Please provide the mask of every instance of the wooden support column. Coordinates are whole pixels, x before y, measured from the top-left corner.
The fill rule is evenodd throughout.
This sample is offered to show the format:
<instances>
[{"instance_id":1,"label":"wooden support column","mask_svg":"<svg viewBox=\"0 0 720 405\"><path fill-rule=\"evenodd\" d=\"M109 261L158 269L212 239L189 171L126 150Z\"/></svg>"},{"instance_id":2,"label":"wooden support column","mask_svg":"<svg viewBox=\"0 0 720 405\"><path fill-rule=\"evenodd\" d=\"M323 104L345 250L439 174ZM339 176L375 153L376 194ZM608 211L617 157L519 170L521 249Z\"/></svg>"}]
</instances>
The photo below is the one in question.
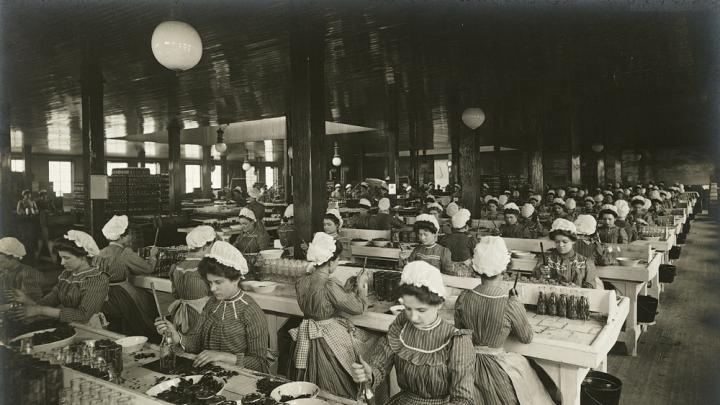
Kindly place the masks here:
<instances>
[{"instance_id":1,"label":"wooden support column","mask_svg":"<svg viewBox=\"0 0 720 405\"><path fill-rule=\"evenodd\" d=\"M202 182L201 186L202 194L204 198L208 198L212 197L212 183L211 185L212 170L214 166L214 162L211 148L214 146L205 146L205 144L202 148L202 161L201 172Z\"/></svg>"},{"instance_id":2,"label":"wooden support column","mask_svg":"<svg viewBox=\"0 0 720 405\"><path fill-rule=\"evenodd\" d=\"M619 149L616 154L615 157L614 167L615 177L615 182L623 183L622 174L622 149Z\"/></svg>"},{"instance_id":3,"label":"wooden support column","mask_svg":"<svg viewBox=\"0 0 720 405\"><path fill-rule=\"evenodd\" d=\"M222 173L221 180L221 186L223 190L229 186L228 178L229 174L228 170L229 170L227 163L227 158L226 154L224 154L220 157L221 175Z\"/></svg>"},{"instance_id":4,"label":"wooden support column","mask_svg":"<svg viewBox=\"0 0 720 405\"><path fill-rule=\"evenodd\" d=\"M581 143L580 134L578 128L578 119L573 108L570 124L571 151L570 158L570 172L571 184L576 185L581 185L582 181L581 170Z\"/></svg>"},{"instance_id":5,"label":"wooden support column","mask_svg":"<svg viewBox=\"0 0 720 405\"><path fill-rule=\"evenodd\" d=\"M181 146L180 139L182 124L179 119L172 117L167 127L168 135L168 156L169 190L170 194L169 199L171 213L179 213L181 210L181 204L183 192L183 174L181 158Z\"/></svg>"},{"instance_id":6,"label":"wooden support column","mask_svg":"<svg viewBox=\"0 0 720 405\"><path fill-rule=\"evenodd\" d=\"M598 153L597 156L597 178L596 176L597 183L597 187L603 188L605 183L605 164L604 155Z\"/></svg>"},{"instance_id":7,"label":"wooden support column","mask_svg":"<svg viewBox=\"0 0 720 405\"><path fill-rule=\"evenodd\" d=\"M9 103L3 102L0 106L0 236L8 236L10 231L11 218L13 218L15 209L14 198L16 197L11 182L11 138L10 117L9 112L10 108ZM4 96L1 100L8 100ZM4 63L0 60L0 64ZM7 86L2 86L3 89Z\"/></svg>"},{"instance_id":8,"label":"wooden support column","mask_svg":"<svg viewBox=\"0 0 720 405\"><path fill-rule=\"evenodd\" d=\"M293 13L290 31L290 75L291 83L290 98L289 131L293 153L292 167L293 177L293 195L295 216L294 227L299 240L311 241L314 231L322 231L322 219L327 208L326 181L328 161L325 151L325 97L324 62L325 47L324 40L324 25L314 14L310 7L293 3ZM295 252L302 252L299 246L295 246Z\"/></svg>"},{"instance_id":9,"label":"wooden support column","mask_svg":"<svg viewBox=\"0 0 720 405\"><path fill-rule=\"evenodd\" d=\"M292 135L290 127L290 120L288 116L286 116L286 138L284 144L284 150L285 152L283 160L284 198L286 202L292 201L293 186L291 148L290 150Z\"/></svg>"},{"instance_id":10,"label":"wooden support column","mask_svg":"<svg viewBox=\"0 0 720 405\"><path fill-rule=\"evenodd\" d=\"M105 142L104 133L103 81L102 68L100 62L100 54L97 47L88 47L83 65L82 90L82 134L83 152L84 182L86 186L85 197L85 220L86 228L100 246L105 245L101 230L106 221L105 206L105 200L90 200L90 193L91 175L106 175Z\"/></svg>"},{"instance_id":11,"label":"wooden support column","mask_svg":"<svg viewBox=\"0 0 720 405\"><path fill-rule=\"evenodd\" d=\"M24 182L26 188L32 190L32 184L34 180L34 176L32 170L33 165L32 164L33 160L32 149L32 145L24 144L23 147L23 158L25 163ZM51 192L54 190L49 190L47 191Z\"/></svg>"}]
</instances>

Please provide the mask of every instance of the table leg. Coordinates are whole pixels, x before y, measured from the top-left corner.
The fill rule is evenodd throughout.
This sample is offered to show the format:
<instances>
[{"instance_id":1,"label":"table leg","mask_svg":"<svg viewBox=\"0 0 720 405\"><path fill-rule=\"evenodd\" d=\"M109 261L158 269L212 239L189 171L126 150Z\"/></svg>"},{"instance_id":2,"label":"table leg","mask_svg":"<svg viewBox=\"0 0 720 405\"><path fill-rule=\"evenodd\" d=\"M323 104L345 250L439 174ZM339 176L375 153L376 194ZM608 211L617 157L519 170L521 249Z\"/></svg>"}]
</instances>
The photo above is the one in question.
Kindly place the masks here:
<instances>
[{"instance_id":1,"label":"table leg","mask_svg":"<svg viewBox=\"0 0 720 405\"><path fill-rule=\"evenodd\" d=\"M594 368L594 370L603 372L607 372L607 357L605 357L598 366Z\"/></svg>"},{"instance_id":2,"label":"table leg","mask_svg":"<svg viewBox=\"0 0 720 405\"><path fill-rule=\"evenodd\" d=\"M628 355L633 356L637 356L637 350L636 346L638 337L637 320L637 311L638 295L643 285L632 285L632 284L627 287L633 286L636 288L629 289L628 294L626 294L630 300L630 305L628 315L625 324L625 344Z\"/></svg>"},{"instance_id":3,"label":"table leg","mask_svg":"<svg viewBox=\"0 0 720 405\"><path fill-rule=\"evenodd\" d=\"M589 370L588 368L580 368L568 365L561 365L560 370L560 376L559 387L562 397L562 405L580 405L580 387L583 380Z\"/></svg>"},{"instance_id":4,"label":"table leg","mask_svg":"<svg viewBox=\"0 0 720 405\"><path fill-rule=\"evenodd\" d=\"M659 272L651 281L650 279L648 290L646 294L648 294L653 297L659 300L660 295L660 291L659 286L660 286L659 279Z\"/></svg>"}]
</instances>

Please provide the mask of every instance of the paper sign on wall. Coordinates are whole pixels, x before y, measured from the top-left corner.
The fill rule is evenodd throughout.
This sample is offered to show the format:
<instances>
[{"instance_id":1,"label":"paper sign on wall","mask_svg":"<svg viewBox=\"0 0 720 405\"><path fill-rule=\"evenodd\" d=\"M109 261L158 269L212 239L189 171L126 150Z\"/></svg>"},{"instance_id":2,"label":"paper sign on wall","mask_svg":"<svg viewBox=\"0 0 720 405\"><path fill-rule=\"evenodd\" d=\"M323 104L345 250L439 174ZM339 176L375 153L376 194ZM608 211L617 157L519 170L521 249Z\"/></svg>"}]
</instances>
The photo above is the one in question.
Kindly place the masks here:
<instances>
[{"instance_id":1,"label":"paper sign on wall","mask_svg":"<svg viewBox=\"0 0 720 405\"><path fill-rule=\"evenodd\" d=\"M389 195L396 195L396 185L395 183L391 183L389 184L388 185L388 191Z\"/></svg>"},{"instance_id":2,"label":"paper sign on wall","mask_svg":"<svg viewBox=\"0 0 720 405\"><path fill-rule=\"evenodd\" d=\"M90 198L94 200L108 200L108 175L91 175L90 194Z\"/></svg>"}]
</instances>

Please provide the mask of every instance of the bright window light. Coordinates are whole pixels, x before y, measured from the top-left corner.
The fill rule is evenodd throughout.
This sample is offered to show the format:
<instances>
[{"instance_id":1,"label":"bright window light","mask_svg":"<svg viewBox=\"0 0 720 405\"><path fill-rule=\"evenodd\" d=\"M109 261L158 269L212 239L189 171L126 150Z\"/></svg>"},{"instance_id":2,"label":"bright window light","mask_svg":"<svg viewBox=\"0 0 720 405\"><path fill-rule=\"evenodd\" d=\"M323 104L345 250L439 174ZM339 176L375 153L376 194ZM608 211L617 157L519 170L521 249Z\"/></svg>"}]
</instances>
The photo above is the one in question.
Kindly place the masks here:
<instances>
[{"instance_id":1,"label":"bright window light","mask_svg":"<svg viewBox=\"0 0 720 405\"><path fill-rule=\"evenodd\" d=\"M222 182L222 166L220 165L214 165L214 170L211 174L211 188L214 189L219 189L223 186L221 186Z\"/></svg>"},{"instance_id":2,"label":"bright window light","mask_svg":"<svg viewBox=\"0 0 720 405\"><path fill-rule=\"evenodd\" d=\"M25 163L24 159L12 159L11 162L11 171L14 172L25 172Z\"/></svg>"},{"instance_id":3,"label":"bright window light","mask_svg":"<svg viewBox=\"0 0 720 405\"><path fill-rule=\"evenodd\" d=\"M49 161L49 181L53 183L53 190L58 197L72 192L72 163L68 161Z\"/></svg>"},{"instance_id":4,"label":"bright window light","mask_svg":"<svg viewBox=\"0 0 720 405\"><path fill-rule=\"evenodd\" d=\"M125 168L129 167L127 162L108 162L106 163L107 167L107 172L108 176L112 175L112 170L114 169Z\"/></svg>"},{"instance_id":5,"label":"bright window light","mask_svg":"<svg viewBox=\"0 0 720 405\"><path fill-rule=\"evenodd\" d=\"M192 193L195 188L201 188L202 181L201 170L201 165L187 164L185 167L185 177L186 185L185 183L186 193Z\"/></svg>"}]
</instances>

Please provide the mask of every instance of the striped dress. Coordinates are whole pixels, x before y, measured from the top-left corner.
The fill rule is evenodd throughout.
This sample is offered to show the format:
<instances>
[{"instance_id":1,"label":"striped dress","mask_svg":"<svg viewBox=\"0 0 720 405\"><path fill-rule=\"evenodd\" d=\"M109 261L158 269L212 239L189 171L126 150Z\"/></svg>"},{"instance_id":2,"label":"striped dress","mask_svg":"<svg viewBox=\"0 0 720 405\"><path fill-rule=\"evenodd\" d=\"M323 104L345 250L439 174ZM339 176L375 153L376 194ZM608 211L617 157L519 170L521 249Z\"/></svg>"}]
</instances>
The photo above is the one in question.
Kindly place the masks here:
<instances>
[{"instance_id":1,"label":"striped dress","mask_svg":"<svg viewBox=\"0 0 720 405\"><path fill-rule=\"evenodd\" d=\"M601 242L605 243L620 244L625 244L629 243L629 238L625 230L616 226L611 227L606 227L598 228L597 232Z\"/></svg>"},{"instance_id":2,"label":"striped dress","mask_svg":"<svg viewBox=\"0 0 720 405\"><path fill-rule=\"evenodd\" d=\"M39 271L16 260L12 259L6 259L2 264L2 269L0 269L0 292L13 289L18 289L34 301L36 301L42 298L41 281L42 274ZM4 294L0 294L0 304L8 304Z\"/></svg>"},{"instance_id":3,"label":"striped dress","mask_svg":"<svg viewBox=\"0 0 720 405\"><path fill-rule=\"evenodd\" d=\"M625 231L628 236L628 244L638 240L638 232L636 226L624 219L618 219L615 223L616 226L625 230Z\"/></svg>"},{"instance_id":4,"label":"striped dress","mask_svg":"<svg viewBox=\"0 0 720 405\"><path fill-rule=\"evenodd\" d=\"M566 282L571 282L583 288L589 288L602 289L603 285L599 278L598 273L593 260L579 254L572 250L566 254L561 254L555 249L551 249L546 255L548 265L550 268L550 277L559 281ZM534 276L539 278L543 277L540 271L541 261L534 271Z\"/></svg>"},{"instance_id":5,"label":"striped dress","mask_svg":"<svg viewBox=\"0 0 720 405\"><path fill-rule=\"evenodd\" d=\"M487 405L554 404L526 359L520 355L500 351L511 332L521 343L531 343L533 336L532 327L528 321L523 304L515 297L509 297L507 290L501 287L483 284L472 290L462 291L455 304L455 326L459 328L467 328L472 330L472 340L477 352L474 374L477 403Z\"/></svg>"},{"instance_id":6,"label":"striped dress","mask_svg":"<svg viewBox=\"0 0 720 405\"><path fill-rule=\"evenodd\" d=\"M159 342L159 337L154 326L154 321L158 316L157 310L152 297L149 292L140 289L129 283L128 275L142 275L151 274L153 270L149 263L131 250L115 242L111 242L108 246L102 249L94 259L94 264L110 276L110 290L103 310L110 323L109 329L126 335L137 336L147 336L152 342Z\"/></svg>"},{"instance_id":7,"label":"striped dress","mask_svg":"<svg viewBox=\"0 0 720 405\"><path fill-rule=\"evenodd\" d=\"M169 272L169 277L171 281L173 294L177 300L171 304L170 313L173 317L173 323L178 326L180 331L184 333L193 329L210 295L209 285L197 270L201 257L188 257L183 261L172 266Z\"/></svg>"},{"instance_id":8,"label":"striped dress","mask_svg":"<svg viewBox=\"0 0 720 405\"><path fill-rule=\"evenodd\" d=\"M507 224L503 224L499 226L500 233L503 237L514 238L519 238L528 239L532 238L531 232L526 226L519 222L512 225Z\"/></svg>"},{"instance_id":9,"label":"striped dress","mask_svg":"<svg viewBox=\"0 0 720 405\"><path fill-rule=\"evenodd\" d=\"M38 305L60 308L59 320L66 322L88 323L92 317L102 311L103 304L107 298L109 287L109 278L107 274L100 271L96 266L79 272L63 271L58 277L58 282L48 294L38 301Z\"/></svg>"},{"instance_id":10,"label":"striped dress","mask_svg":"<svg viewBox=\"0 0 720 405\"><path fill-rule=\"evenodd\" d=\"M322 389L342 397L355 398L357 391L357 384L353 382L348 369L351 364L356 361L353 343L362 343L367 341L370 336L365 336L360 329L356 331L350 321L341 317L341 313L356 315L362 314L367 306L366 300L354 292L348 292L335 279L331 278L327 266L323 266L297 280L296 286L297 300L305 318L297 330L294 355L295 361L295 380L313 382Z\"/></svg>"},{"instance_id":11,"label":"striped dress","mask_svg":"<svg viewBox=\"0 0 720 405\"><path fill-rule=\"evenodd\" d=\"M393 396L386 404L391 405L474 405L478 404L474 395L474 377L475 359L469 330L459 330L440 318L428 328L416 328L401 312L390 326L387 334L375 347L368 361L373 371L373 387L378 386L390 372L393 367L396 369L397 379L401 392Z\"/></svg>"},{"instance_id":12,"label":"striped dress","mask_svg":"<svg viewBox=\"0 0 720 405\"><path fill-rule=\"evenodd\" d=\"M200 320L190 332L181 339L181 344L187 352L199 353L205 350L214 350L233 354L237 356L237 366L265 373L269 373L268 348L268 341L269 337L267 322L263 311L251 297L241 291L234 297L227 300L219 300L213 296L209 300L200 316Z\"/></svg>"},{"instance_id":13,"label":"striped dress","mask_svg":"<svg viewBox=\"0 0 720 405\"><path fill-rule=\"evenodd\" d=\"M444 274L452 274L453 267L452 260L452 255L449 249L439 244L435 243L434 245L428 246L421 245L416 247L411 253L407 260L409 262L420 260L424 261L436 267Z\"/></svg>"},{"instance_id":14,"label":"striped dress","mask_svg":"<svg viewBox=\"0 0 720 405\"><path fill-rule=\"evenodd\" d=\"M269 236L263 225L258 222L256 222L253 229L249 232L243 232L238 235L233 245L243 254L255 254L263 250L269 249L271 245Z\"/></svg>"},{"instance_id":15,"label":"striped dress","mask_svg":"<svg viewBox=\"0 0 720 405\"><path fill-rule=\"evenodd\" d=\"M463 277L474 277L474 272L470 264L470 260L472 259L474 248L477 242L473 236L457 230L453 230L453 233L444 237L439 243L451 251L452 269L450 274Z\"/></svg>"}]
</instances>

